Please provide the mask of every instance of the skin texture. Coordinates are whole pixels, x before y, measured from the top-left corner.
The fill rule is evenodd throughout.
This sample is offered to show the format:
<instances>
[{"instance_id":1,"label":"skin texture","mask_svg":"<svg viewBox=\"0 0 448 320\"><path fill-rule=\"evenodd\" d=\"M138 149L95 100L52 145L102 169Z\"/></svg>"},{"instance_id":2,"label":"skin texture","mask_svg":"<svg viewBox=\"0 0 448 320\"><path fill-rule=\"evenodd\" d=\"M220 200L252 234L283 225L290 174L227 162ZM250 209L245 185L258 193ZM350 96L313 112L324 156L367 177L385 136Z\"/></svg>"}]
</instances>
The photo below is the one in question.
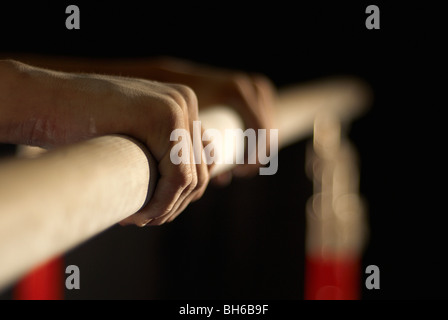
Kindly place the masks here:
<instances>
[{"instance_id":1,"label":"skin texture","mask_svg":"<svg viewBox=\"0 0 448 320\"><path fill-rule=\"evenodd\" d=\"M184 129L191 133L193 121L198 120L199 105L204 107L216 104L230 104L240 113L248 128L271 128L270 111L275 90L265 77L197 65L185 61L163 58L150 61L116 62L99 62L76 60L48 60L28 57L25 63L9 60L0 60L0 142L32 145L51 148L103 135L117 133L132 136L146 145L158 163L160 177L154 194L149 204L137 213L122 221L121 225L134 224L139 226L150 225L160 225L177 217L190 202L198 200L203 194L209 182L209 168L204 161L197 165L191 158L190 164L174 165L170 159L170 150L178 141L170 141L170 133L176 129ZM240 175L252 175L259 165L242 165L232 173ZM230 181L232 172L217 177L215 181L222 184Z\"/></svg>"}]
</instances>

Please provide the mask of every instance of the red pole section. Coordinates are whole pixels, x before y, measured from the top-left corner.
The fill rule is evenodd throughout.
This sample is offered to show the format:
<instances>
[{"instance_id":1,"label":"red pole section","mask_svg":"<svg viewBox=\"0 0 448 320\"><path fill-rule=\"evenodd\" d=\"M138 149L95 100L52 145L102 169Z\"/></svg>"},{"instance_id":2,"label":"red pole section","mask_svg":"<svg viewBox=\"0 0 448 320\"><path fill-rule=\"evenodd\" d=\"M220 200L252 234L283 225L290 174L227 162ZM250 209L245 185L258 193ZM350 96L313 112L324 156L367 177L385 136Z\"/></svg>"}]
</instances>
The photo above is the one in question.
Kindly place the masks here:
<instances>
[{"instance_id":1,"label":"red pole section","mask_svg":"<svg viewBox=\"0 0 448 320\"><path fill-rule=\"evenodd\" d=\"M15 300L63 300L64 296L64 281L62 273L63 273L63 257L56 257L33 270L21 279L15 286L13 296Z\"/></svg>"},{"instance_id":2,"label":"red pole section","mask_svg":"<svg viewBox=\"0 0 448 320\"><path fill-rule=\"evenodd\" d=\"M360 285L359 281L361 272L360 267L360 259L354 256L340 257L324 257L309 255L306 258L306 264L305 269L306 274L305 299L308 300L356 300L360 299Z\"/></svg>"}]
</instances>

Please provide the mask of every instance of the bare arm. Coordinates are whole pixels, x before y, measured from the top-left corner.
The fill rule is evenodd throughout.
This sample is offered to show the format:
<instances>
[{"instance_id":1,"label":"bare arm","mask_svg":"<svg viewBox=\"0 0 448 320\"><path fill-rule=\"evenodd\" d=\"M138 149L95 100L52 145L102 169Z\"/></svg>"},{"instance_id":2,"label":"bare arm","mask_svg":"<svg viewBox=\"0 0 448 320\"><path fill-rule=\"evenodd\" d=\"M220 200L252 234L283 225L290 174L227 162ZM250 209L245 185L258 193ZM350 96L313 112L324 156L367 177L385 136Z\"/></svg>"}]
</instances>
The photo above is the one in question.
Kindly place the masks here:
<instances>
[{"instance_id":1,"label":"bare arm","mask_svg":"<svg viewBox=\"0 0 448 320\"><path fill-rule=\"evenodd\" d=\"M82 73L93 73L146 79L169 83L178 83L191 87L198 99L198 108L202 109L212 105L227 105L233 107L241 116L247 128L260 129L273 129L272 105L276 95L276 89L269 79L262 75L213 67L171 57L144 58L132 59L101 59L39 56L33 55L12 55L16 59L34 65L59 71ZM234 172L239 175L255 174L259 165L244 164L246 165L235 167ZM229 180L230 172L217 178L223 180Z\"/></svg>"}]
</instances>

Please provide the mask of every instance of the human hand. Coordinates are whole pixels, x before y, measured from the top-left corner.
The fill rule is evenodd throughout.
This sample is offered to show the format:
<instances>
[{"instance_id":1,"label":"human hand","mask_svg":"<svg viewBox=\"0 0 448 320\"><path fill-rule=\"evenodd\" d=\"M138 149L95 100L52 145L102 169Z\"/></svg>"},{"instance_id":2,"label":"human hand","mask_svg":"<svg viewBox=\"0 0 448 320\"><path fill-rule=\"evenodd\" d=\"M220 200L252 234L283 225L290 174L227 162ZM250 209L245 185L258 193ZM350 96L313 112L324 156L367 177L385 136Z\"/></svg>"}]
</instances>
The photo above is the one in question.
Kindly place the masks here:
<instances>
[{"instance_id":1,"label":"human hand","mask_svg":"<svg viewBox=\"0 0 448 320\"><path fill-rule=\"evenodd\" d=\"M270 152L270 141L269 130L274 127L273 118L273 111L276 89L272 82L265 75L247 73L240 71L230 70L202 65L186 61L170 58L160 58L152 61L145 67L140 69L143 75L146 71L149 76L164 81L171 81L186 84L194 90L198 98L200 110L213 105L224 105L232 107L239 113L243 120L246 128L253 128L258 136L258 129L266 129L266 151ZM249 164L247 160L247 154L257 150L247 150L245 164L235 166L233 170L221 174L212 180L221 185L229 183L232 176L250 176L256 174L260 165L258 158L256 164Z\"/></svg>"}]
</instances>

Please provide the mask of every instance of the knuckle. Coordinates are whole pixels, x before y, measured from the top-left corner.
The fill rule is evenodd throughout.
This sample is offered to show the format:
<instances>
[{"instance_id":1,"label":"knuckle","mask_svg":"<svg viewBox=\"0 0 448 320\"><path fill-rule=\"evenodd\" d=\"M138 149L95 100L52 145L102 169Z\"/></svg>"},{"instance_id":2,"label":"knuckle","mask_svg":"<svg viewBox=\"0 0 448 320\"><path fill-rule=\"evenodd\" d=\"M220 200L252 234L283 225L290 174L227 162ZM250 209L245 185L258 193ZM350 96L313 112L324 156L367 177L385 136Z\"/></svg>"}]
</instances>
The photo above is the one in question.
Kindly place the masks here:
<instances>
[{"instance_id":1,"label":"knuckle","mask_svg":"<svg viewBox=\"0 0 448 320\"><path fill-rule=\"evenodd\" d=\"M190 110L191 109L197 109L198 101L196 94L193 89L188 86L180 84L171 85L175 93L173 93L177 100L182 107Z\"/></svg>"},{"instance_id":2,"label":"knuckle","mask_svg":"<svg viewBox=\"0 0 448 320\"><path fill-rule=\"evenodd\" d=\"M164 114L165 112L164 121L164 125L165 125L169 128L179 128L183 126L183 123L184 113L181 107L180 106L172 97L164 96L161 100L164 107L163 110Z\"/></svg>"},{"instance_id":3,"label":"knuckle","mask_svg":"<svg viewBox=\"0 0 448 320\"><path fill-rule=\"evenodd\" d=\"M266 76L262 74L256 74L252 76L253 81L255 85L256 86L261 89L264 90L271 92L275 91L275 86L273 82Z\"/></svg>"},{"instance_id":4,"label":"knuckle","mask_svg":"<svg viewBox=\"0 0 448 320\"><path fill-rule=\"evenodd\" d=\"M192 184L193 180L193 175L191 171L191 169L185 169L189 166L187 165L183 166L179 165L178 171L171 179L171 183L176 186L183 189L187 188L188 186Z\"/></svg>"},{"instance_id":5,"label":"knuckle","mask_svg":"<svg viewBox=\"0 0 448 320\"><path fill-rule=\"evenodd\" d=\"M170 87L170 88L167 92L167 99L173 101L177 108L179 108L184 109L186 106L186 102L183 96L179 91L172 87Z\"/></svg>"},{"instance_id":6,"label":"knuckle","mask_svg":"<svg viewBox=\"0 0 448 320\"><path fill-rule=\"evenodd\" d=\"M197 173L193 172L191 176L192 176L191 182L189 186L189 190L191 191L195 190L197 185L198 185L198 178Z\"/></svg>"},{"instance_id":7,"label":"knuckle","mask_svg":"<svg viewBox=\"0 0 448 320\"><path fill-rule=\"evenodd\" d=\"M228 80L227 89L230 96L234 96L238 98L239 99L246 96L252 89L253 88L252 81L249 75L245 73L239 72L238 72L231 75Z\"/></svg>"},{"instance_id":8,"label":"knuckle","mask_svg":"<svg viewBox=\"0 0 448 320\"><path fill-rule=\"evenodd\" d=\"M180 84L176 84L178 85L175 85L176 90L178 91L187 102L192 102L196 101L196 94L192 88L186 85Z\"/></svg>"},{"instance_id":9,"label":"knuckle","mask_svg":"<svg viewBox=\"0 0 448 320\"><path fill-rule=\"evenodd\" d=\"M250 78L248 74L241 72L235 72L230 78L231 83L237 86L238 87L242 85L244 85L250 82Z\"/></svg>"}]
</instances>

